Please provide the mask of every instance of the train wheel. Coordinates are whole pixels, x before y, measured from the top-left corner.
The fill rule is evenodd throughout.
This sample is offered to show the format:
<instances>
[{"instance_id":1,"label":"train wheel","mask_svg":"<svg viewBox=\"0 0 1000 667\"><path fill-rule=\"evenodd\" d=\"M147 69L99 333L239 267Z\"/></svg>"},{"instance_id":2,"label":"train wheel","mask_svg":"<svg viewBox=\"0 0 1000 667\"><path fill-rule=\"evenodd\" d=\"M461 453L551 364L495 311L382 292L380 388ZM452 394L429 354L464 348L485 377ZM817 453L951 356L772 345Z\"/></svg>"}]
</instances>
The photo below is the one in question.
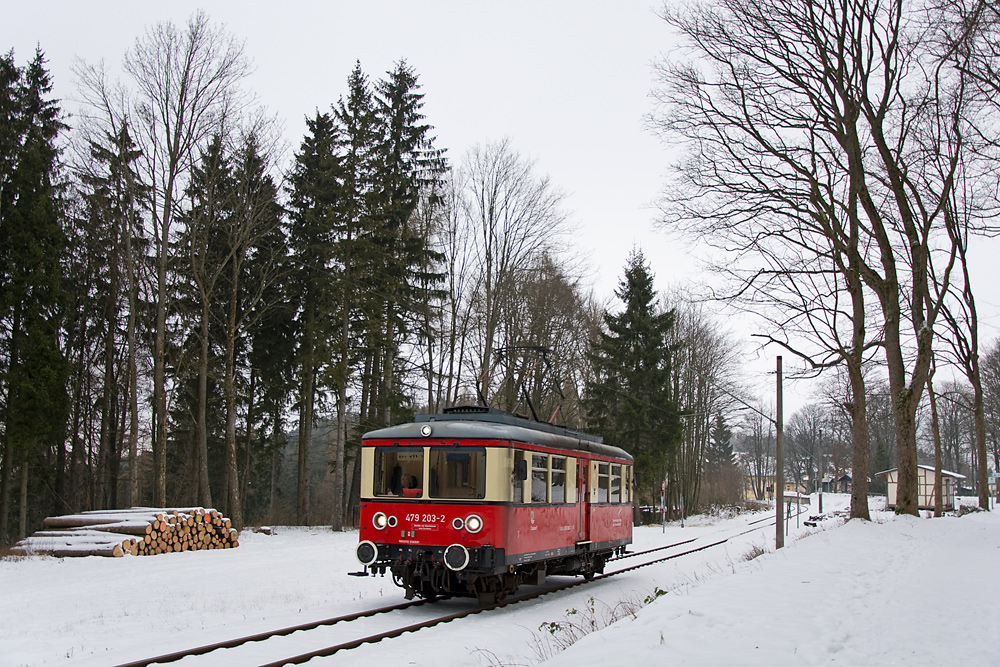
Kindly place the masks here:
<instances>
[{"instance_id":1,"label":"train wheel","mask_svg":"<svg viewBox=\"0 0 1000 667\"><path fill-rule=\"evenodd\" d=\"M506 591L502 589L503 581L498 577L493 576L489 577L480 577L475 580L473 584L473 590L479 603L484 606L496 604L502 600L506 595Z\"/></svg>"},{"instance_id":2,"label":"train wheel","mask_svg":"<svg viewBox=\"0 0 1000 667\"><path fill-rule=\"evenodd\" d=\"M438 591L434 589L430 582L423 582L420 589L419 596L431 602L438 600Z\"/></svg>"},{"instance_id":3,"label":"train wheel","mask_svg":"<svg viewBox=\"0 0 1000 667\"><path fill-rule=\"evenodd\" d=\"M604 562L603 558L599 556L595 556L594 558L588 558L585 564L583 575L586 581L591 581L597 573L603 573Z\"/></svg>"},{"instance_id":4,"label":"train wheel","mask_svg":"<svg viewBox=\"0 0 1000 667\"><path fill-rule=\"evenodd\" d=\"M497 593L493 591L477 591L476 596L478 603L483 606L489 606L497 603Z\"/></svg>"}]
</instances>

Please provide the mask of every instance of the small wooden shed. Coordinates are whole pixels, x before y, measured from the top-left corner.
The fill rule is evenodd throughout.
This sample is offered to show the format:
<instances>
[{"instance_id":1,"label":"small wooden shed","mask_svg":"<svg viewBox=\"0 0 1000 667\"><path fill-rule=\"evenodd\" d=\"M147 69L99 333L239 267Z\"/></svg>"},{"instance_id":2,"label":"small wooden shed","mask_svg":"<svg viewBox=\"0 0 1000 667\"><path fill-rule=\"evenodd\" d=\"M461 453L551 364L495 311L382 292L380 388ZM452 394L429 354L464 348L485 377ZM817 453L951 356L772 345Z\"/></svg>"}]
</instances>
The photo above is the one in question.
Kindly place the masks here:
<instances>
[{"instance_id":1,"label":"small wooden shed","mask_svg":"<svg viewBox=\"0 0 1000 667\"><path fill-rule=\"evenodd\" d=\"M933 510L935 502L934 490L935 476L935 470L933 466L918 465L918 509ZM959 480L965 479L964 475L948 471L942 469L942 491L943 509L952 511L955 507L955 491ZM898 468L876 473L876 476L885 477L887 484L887 505L889 509L894 509L896 505L898 477Z\"/></svg>"},{"instance_id":2,"label":"small wooden shed","mask_svg":"<svg viewBox=\"0 0 1000 667\"><path fill-rule=\"evenodd\" d=\"M845 474L836 480L837 488L838 493L850 493L851 491L852 478L849 474Z\"/></svg>"}]
</instances>

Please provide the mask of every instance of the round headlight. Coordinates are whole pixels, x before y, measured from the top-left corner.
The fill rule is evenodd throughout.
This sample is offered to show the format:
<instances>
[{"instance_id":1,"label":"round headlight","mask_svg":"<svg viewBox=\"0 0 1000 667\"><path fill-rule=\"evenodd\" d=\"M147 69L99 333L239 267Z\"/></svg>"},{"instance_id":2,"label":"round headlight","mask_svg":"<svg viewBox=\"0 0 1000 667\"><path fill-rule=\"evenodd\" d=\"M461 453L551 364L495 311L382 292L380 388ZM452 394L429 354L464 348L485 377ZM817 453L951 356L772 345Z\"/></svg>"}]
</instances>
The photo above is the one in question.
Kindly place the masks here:
<instances>
[{"instance_id":1,"label":"round headlight","mask_svg":"<svg viewBox=\"0 0 1000 667\"><path fill-rule=\"evenodd\" d=\"M388 522L387 516L383 512L378 512L373 516L372 521L374 527L379 530L383 529L387 526Z\"/></svg>"},{"instance_id":2,"label":"round headlight","mask_svg":"<svg viewBox=\"0 0 1000 667\"><path fill-rule=\"evenodd\" d=\"M447 567L455 572L463 569L469 564L469 554L467 549L463 546L459 544L452 544L444 551L444 560Z\"/></svg>"},{"instance_id":3,"label":"round headlight","mask_svg":"<svg viewBox=\"0 0 1000 667\"><path fill-rule=\"evenodd\" d=\"M420 432L423 437L429 437L432 433L432 427L426 424L420 427Z\"/></svg>"},{"instance_id":4,"label":"round headlight","mask_svg":"<svg viewBox=\"0 0 1000 667\"><path fill-rule=\"evenodd\" d=\"M463 528L464 522L462 518L457 517L453 520L452 524L454 529L459 530Z\"/></svg>"},{"instance_id":5,"label":"round headlight","mask_svg":"<svg viewBox=\"0 0 1000 667\"><path fill-rule=\"evenodd\" d=\"M394 527L396 526L398 522L397 518L393 515L392 515L388 517L388 523L389 527Z\"/></svg>"},{"instance_id":6,"label":"round headlight","mask_svg":"<svg viewBox=\"0 0 1000 667\"><path fill-rule=\"evenodd\" d=\"M480 531L483 526L483 522L481 518L477 515L473 515L468 516L465 520L465 526L468 531L472 533L476 533Z\"/></svg>"},{"instance_id":7,"label":"round headlight","mask_svg":"<svg viewBox=\"0 0 1000 667\"><path fill-rule=\"evenodd\" d=\"M359 543L356 552L357 558L363 565L368 566L377 560L378 550L375 544L367 540Z\"/></svg>"}]
</instances>

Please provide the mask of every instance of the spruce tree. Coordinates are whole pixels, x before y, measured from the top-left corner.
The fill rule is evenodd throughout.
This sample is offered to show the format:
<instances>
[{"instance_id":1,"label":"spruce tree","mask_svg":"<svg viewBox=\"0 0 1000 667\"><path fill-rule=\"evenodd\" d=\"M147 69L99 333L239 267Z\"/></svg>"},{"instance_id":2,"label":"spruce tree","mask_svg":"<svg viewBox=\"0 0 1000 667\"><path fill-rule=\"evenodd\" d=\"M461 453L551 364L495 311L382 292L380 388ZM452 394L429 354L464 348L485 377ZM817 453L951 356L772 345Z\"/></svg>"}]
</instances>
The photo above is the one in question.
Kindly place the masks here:
<instances>
[{"instance_id":1,"label":"spruce tree","mask_svg":"<svg viewBox=\"0 0 1000 667\"><path fill-rule=\"evenodd\" d=\"M309 519L309 455L315 411L317 381L330 357L329 345L332 315L335 309L335 294L331 287L332 246L335 209L342 187L340 159L337 150L338 135L335 122L331 114L318 114L307 122L309 132L301 144L290 179L290 233L289 242L294 270L290 276L291 298L299 304L295 325L297 352L299 424L296 516L299 524L306 524Z\"/></svg>"},{"instance_id":2,"label":"spruce tree","mask_svg":"<svg viewBox=\"0 0 1000 667\"><path fill-rule=\"evenodd\" d=\"M731 442L732 433L722 413L716 415L710 430L708 447L706 453L709 466L716 469L733 462L733 450Z\"/></svg>"},{"instance_id":3,"label":"spruce tree","mask_svg":"<svg viewBox=\"0 0 1000 667\"><path fill-rule=\"evenodd\" d=\"M16 163L20 132L19 88L22 71L15 65L13 50L0 56L0 219L3 218L6 208L11 202L10 185ZM5 246L0 245L0 256L5 253Z\"/></svg>"},{"instance_id":4,"label":"spruce tree","mask_svg":"<svg viewBox=\"0 0 1000 667\"><path fill-rule=\"evenodd\" d=\"M259 415L261 448L258 452L262 464L246 494L248 508L258 508L261 514L266 506L267 522L273 522L278 490L277 484L281 468L281 456L285 443L285 416L290 397L294 390L295 356L295 342L293 331L296 310L286 281L271 282L263 287L260 301L253 307L254 313L248 333L249 361L255 391L250 393L250 400L255 402ZM258 251L271 257L289 274L291 268L291 258L286 255L287 240L281 230L276 230L258 245Z\"/></svg>"},{"instance_id":5,"label":"spruce tree","mask_svg":"<svg viewBox=\"0 0 1000 667\"><path fill-rule=\"evenodd\" d=\"M226 235L233 224L234 190L232 171L223 136L215 134L191 170L191 178L185 193L191 208L180 218L184 225L179 256L186 257L189 273L181 288L186 294L179 305L186 306L193 336L190 346L197 381L193 412L180 412L181 419L186 422L188 413L194 416L193 429L189 429L186 423L181 428L186 432L193 430L195 436L189 447L191 454L188 463L191 473L184 496L205 507L218 506L224 513L230 514L225 495L213 502L212 485L209 473L209 381L222 375L220 366L222 335L217 309L223 298L221 284L227 269L230 251L225 242ZM212 453L218 470L222 452L217 449ZM214 425L218 431L220 411L215 410Z\"/></svg>"},{"instance_id":6,"label":"spruce tree","mask_svg":"<svg viewBox=\"0 0 1000 667\"><path fill-rule=\"evenodd\" d=\"M270 306L262 301L284 270L284 253L275 249L275 234L281 234L282 212L277 200L277 187L269 174L267 157L261 152L257 135L252 132L243 138L233 154L232 186L232 221L224 238L227 250L227 271L223 278L222 308L223 350L223 387L226 420L223 489L234 526L241 530L244 524L245 491L252 461L255 441L254 432L256 415L254 399L256 375L253 371L241 372L249 363L246 338L255 320ZM241 412L246 415L242 464L242 483L237 437L237 416ZM240 380L248 375L249 386Z\"/></svg>"},{"instance_id":7,"label":"spruce tree","mask_svg":"<svg viewBox=\"0 0 1000 667\"><path fill-rule=\"evenodd\" d=\"M67 386L69 369L59 343L65 306L62 277L65 238L58 183L59 151L55 141L65 126L59 119L59 105L48 97L52 86L41 49L7 88L17 105L2 112L11 118L15 141L12 152L2 159L8 172L0 194L0 319L6 362L3 372L3 461L0 476L0 541L7 537L12 475L15 466L19 466L20 498L19 535L27 530L26 503L30 465L61 446L68 406ZM10 81L12 54L0 67L0 76Z\"/></svg>"},{"instance_id":8,"label":"spruce tree","mask_svg":"<svg viewBox=\"0 0 1000 667\"><path fill-rule=\"evenodd\" d=\"M339 270L335 278L338 301L334 363L331 369L332 381L337 393L337 439L332 464L334 476L334 499L331 526L334 530L342 530L347 430L347 411L348 387L357 355L352 350L352 340L364 334L353 322L364 320L356 316L366 303L377 303L370 290L378 274L371 259L375 256L372 207L374 201L378 136L372 91L360 63L356 64L348 80L348 95L335 106L334 115L339 125L338 153L341 158L342 185L336 208L333 251Z\"/></svg>"},{"instance_id":9,"label":"spruce tree","mask_svg":"<svg viewBox=\"0 0 1000 667\"><path fill-rule=\"evenodd\" d=\"M392 422L393 411L401 408L402 395L395 378L398 352L406 335L413 329L416 314L423 311L420 301L429 294L424 286L441 281L441 275L431 267L442 258L430 246L421 228L413 219L421 196L439 180L445 169L442 152L434 147L434 139L422 113L423 99L416 73L405 61L400 61L377 86L376 113L381 134L378 150L377 198L373 213L375 220L375 247L380 250L375 255L381 308L370 312L370 335L378 350L372 365L374 373L379 374L369 415L385 424Z\"/></svg>"},{"instance_id":10,"label":"spruce tree","mask_svg":"<svg viewBox=\"0 0 1000 667\"><path fill-rule=\"evenodd\" d=\"M661 479L669 475L680 433L679 409L670 394L671 354L666 337L674 322L674 311L661 312L657 305L652 276L640 250L634 250L628 258L624 277L615 293L624 305L624 310L617 314L606 311L603 316L605 328L593 342L589 357L593 367L593 378L587 383L584 403L590 427L612 444L623 448L635 457L635 471L641 480L643 494L647 500L655 496Z\"/></svg>"},{"instance_id":11,"label":"spruce tree","mask_svg":"<svg viewBox=\"0 0 1000 667\"><path fill-rule=\"evenodd\" d=\"M262 216L274 215L273 225L265 223L263 232L254 239L243 274L245 292L253 295L242 307L246 312L247 321L243 338L249 371L247 433L248 448L253 447L254 461L245 465L241 482L248 515L261 516L267 514L267 521L273 522L282 454L285 443L285 416L295 385L296 355L294 330L297 312L291 279L299 268L290 252L288 220L276 202L277 191L268 176L253 166L254 157L248 155L238 161L237 178L240 190L247 192L241 199L250 210L252 201L268 202L269 195L275 198L263 206ZM241 154L254 152L245 146ZM257 437L251 437L250 429L254 429Z\"/></svg>"},{"instance_id":12,"label":"spruce tree","mask_svg":"<svg viewBox=\"0 0 1000 667\"><path fill-rule=\"evenodd\" d=\"M140 155L125 124L118 131L89 141L87 169L80 174L85 213L72 231L75 235L72 264L75 268L86 266L87 270L70 281L75 306L73 316L77 323L74 333L103 340L103 371L100 403L101 421L97 461L98 503L103 507L119 507L118 479L123 451L127 448L128 460L125 504L131 505L137 492L138 406L136 368L137 346L136 317L139 268L132 246L139 229L143 202L149 191L139 183L135 165ZM82 354L77 364L89 367ZM127 432L120 432L119 425L127 426ZM77 332L82 326L90 330Z\"/></svg>"},{"instance_id":13,"label":"spruce tree","mask_svg":"<svg viewBox=\"0 0 1000 667\"><path fill-rule=\"evenodd\" d=\"M708 440L705 450L705 463L700 495L700 499L708 505L719 505L739 502L743 495L743 477L735 460L732 444L732 431L721 412L711 422Z\"/></svg>"}]
</instances>

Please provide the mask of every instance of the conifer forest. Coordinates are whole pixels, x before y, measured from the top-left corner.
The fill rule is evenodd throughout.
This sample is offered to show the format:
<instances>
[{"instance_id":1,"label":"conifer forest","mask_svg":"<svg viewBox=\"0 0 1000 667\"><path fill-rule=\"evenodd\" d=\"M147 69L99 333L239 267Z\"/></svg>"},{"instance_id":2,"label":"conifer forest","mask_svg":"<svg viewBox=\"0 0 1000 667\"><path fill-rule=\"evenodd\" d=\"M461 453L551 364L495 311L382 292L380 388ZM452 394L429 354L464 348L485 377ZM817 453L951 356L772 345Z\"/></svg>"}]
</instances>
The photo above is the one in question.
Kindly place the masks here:
<instances>
[{"instance_id":1,"label":"conifer forest","mask_svg":"<svg viewBox=\"0 0 1000 667\"><path fill-rule=\"evenodd\" d=\"M120 75L83 59L74 64L74 104L55 99L45 51L0 53L0 548L36 530L47 516L99 509L172 506L216 508L238 528L266 523L351 527L356 520L362 434L453 405L477 403L596 433L636 457L638 507L658 505L664 480L667 510L767 499L776 432L772 387L750 386L742 372L750 347L766 344L818 387L808 405L785 419L785 479L808 493L824 481L852 475L858 516L864 494L881 491L873 474L899 465L902 511L911 512L908 476L920 462L960 472L983 499L1000 463L1000 341L980 338L976 296L994 287L971 284L968 245L998 231L1000 16L990 3L956 0L931 10L850 0L858 12L807 15L789 0L770 8L728 1L662 12L660 18L700 53L698 64L665 60L654 68L650 141L674 141L683 154L658 205L657 232L697 238L719 251L711 292L659 287L639 243L624 261L615 295L596 295L572 246L573 221L562 190L507 138L461 148L438 145L418 71L403 57L382 74L342 62L344 86L305 119L305 130L292 146L246 82L252 67L238 38L200 11L181 24L152 24L121 57ZM723 325L722 307L756 318L754 342ZM801 57L815 50L829 63Z\"/></svg>"}]
</instances>

